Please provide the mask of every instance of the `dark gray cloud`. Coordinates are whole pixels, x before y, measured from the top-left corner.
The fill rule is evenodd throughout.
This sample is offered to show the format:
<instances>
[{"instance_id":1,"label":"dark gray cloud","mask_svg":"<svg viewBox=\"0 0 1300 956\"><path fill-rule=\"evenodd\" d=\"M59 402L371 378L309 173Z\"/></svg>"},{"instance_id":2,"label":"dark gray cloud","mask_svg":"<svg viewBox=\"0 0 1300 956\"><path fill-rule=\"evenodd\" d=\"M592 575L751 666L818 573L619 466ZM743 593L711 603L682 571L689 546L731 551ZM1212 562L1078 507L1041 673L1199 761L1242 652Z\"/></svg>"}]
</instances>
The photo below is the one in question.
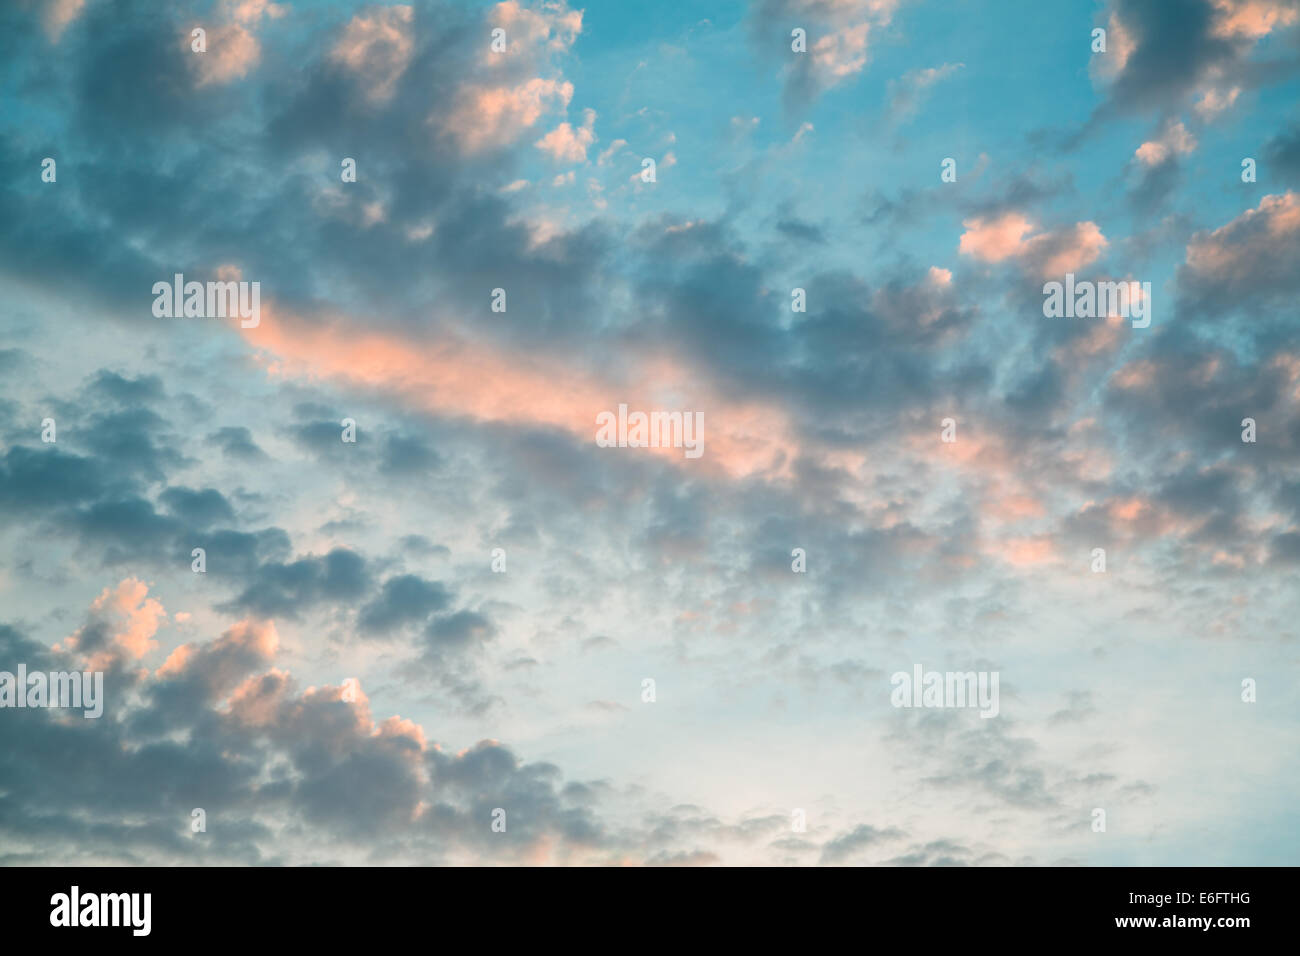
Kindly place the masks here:
<instances>
[{"instance_id":1,"label":"dark gray cloud","mask_svg":"<svg viewBox=\"0 0 1300 956\"><path fill-rule=\"evenodd\" d=\"M385 581L379 594L373 601L362 608L357 622L364 631L375 633L388 633L404 625L422 622L432 613L446 607L450 599L450 594L440 582L426 581L415 575L406 574L393 577Z\"/></svg>"},{"instance_id":2,"label":"dark gray cloud","mask_svg":"<svg viewBox=\"0 0 1300 956\"><path fill-rule=\"evenodd\" d=\"M256 444L249 429L243 426L227 426L219 429L208 436L208 440L221 449L223 455L236 460L249 462L266 460L265 452Z\"/></svg>"},{"instance_id":3,"label":"dark gray cloud","mask_svg":"<svg viewBox=\"0 0 1300 956\"><path fill-rule=\"evenodd\" d=\"M1148 166L1140 166L1137 183L1129 190L1129 197L1139 211L1148 215L1158 212L1169 197L1175 193L1181 181L1181 168L1177 159L1172 156L1162 162Z\"/></svg>"},{"instance_id":4,"label":"dark gray cloud","mask_svg":"<svg viewBox=\"0 0 1300 956\"><path fill-rule=\"evenodd\" d=\"M401 435L389 435L385 437L379 470L390 475L419 477L426 476L440 465L441 459L431 447L419 438Z\"/></svg>"},{"instance_id":5,"label":"dark gray cloud","mask_svg":"<svg viewBox=\"0 0 1300 956\"><path fill-rule=\"evenodd\" d=\"M555 765L522 763L509 748L489 741L456 755L425 748L422 738L399 724L374 725L362 705L346 702L336 688L300 692L282 671L265 671L274 653L263 626L240 625L213 642L191 646L153 679L128 671L112 672L106 682L107 711L102 719L66 721L43 709L6 710L0 725L0 780L6 781L0 809L6 863L33 862L38 845L45 863L89 858L124 863L165 860L175 863L268 864L315 852L312 845L326 832L336 858L361 858L382 847L422 862L438 861L455 851L525 859L539 844L566 852L616 852L623 841L600 822L592 808L599 786L564 784ZM23 660L33 669L74 666L8 626L0 625L0 661ZM191 833L191 811L205 810L207 831ZM497 807L507 813L504 835L491 829ZM229 711L217 705L234 692Z\"/></svg>"},{"instance_id":6,"label":"dark gray cloud","mask_svg":"<svg viewBox=\"0 0 1300 956\"><path fill-rule=\"evenodd\" d=\"M1300 230L1284 227L1300 199L1296 193L1262 195L1255 206L1227 223L1195 233L1189 240L1186 261L1178 269L1178 306L1180 313L1214 322L1214 317L1236 311L1263 312L1252 333L1261 337L1276 321L1272 315L1273 308L1294 300L1300 289L1300 277L1293 267L1300 255ZM1296 338L1293 326L1289 323L1275 333L1294 343Z\"/></svg>"},{"instance_id":7,"label":"dark gray cloud","mask_svg":"<svg viewBox=\"0 0 1300 956\"><path fill-rule=\"evenodd\" d=\"M235 523L235 514L228 500L216 489L210 488L199 490L176 486L167 488L159 497L159 501L174 515L194 527L205 527L218 523L231 524Z\"/></svg>"},{"instance_id":8,"label":"dark gray cloud","mask_svg":"<svg viewBox=\"0 0 1300 956\"><path fill-rule=\"evenodd\" d=\"M1181 104L1212 71L1232 71L1242 53L1243 44L1215 34L1215 7L1209 0L1179 0L1158 4L1145 3L1140 0L1119 0L1113 8L1135 45L1111 90L1109 102L1113 107L1125 110L1166 110Z\"/></svg>"},{"instance_id":9,"label":"dark gray cloud","mask_svg":"<svg viewBox=\"0 0 1300 956\"><path fill-rule=\"evenodd\" d=\"M430 624L427 633L430 648L435 651L452 650L480 644L494 635L495 628L491 621L477 612L462 610L454 614L439 618Z\"/></svg>"},{"instance_id":10,"label":"dark gray cloud","mask_svg":"<svg viewBox=\"0 0 1300 956\"><path fill-rule=\"evenodd\" d=\"M371 584L371 573L364 558L355 552L344 548L336 548L321 556L307 556L288 562L276 561L263 564L256 571L253 582L233 599L218 606L220 610L232 612L246 611L257 615L297 617L309 608L325 603L349 605L366 594Z\"/></svg>"},{"instance_id":11,"label":"dark gray cloud","mask_svg":"<svg viewBox=\"0 0 1300 956\"><path fill-rule=\"evenodd\" d=\"M783 218L776 223L776 229L780 234L793 240L817 244L825 244L827 240L822 230L814 224L795 218Z\"/></svg>"},{"instance_id":12,"label":"dark gray cloud","mask_svg":"<svg viewBox=\"0 0 1300 956\"><path fill-rule=\"evenodd\" d=\"M1292 188L1300 188L1300 120L1282 130L1265 143L1262 151L1263 159L1267 166L1266 174L1276 175L1279 181Z\"/></svg>"},{"instance_id":13,"label":"dark gray cloud","mask_svg":"<svg viewBox=\"0 0 1300 956\"><path fill-rule=\"evenodd\" d=\"M875 849L881 844L901 839L906 835L896 827L889 827L880 829L864 824L827 842L822 847L820 862L824 864L839 864L851 862L863 851Z\"/></svg>"}]
</instances>

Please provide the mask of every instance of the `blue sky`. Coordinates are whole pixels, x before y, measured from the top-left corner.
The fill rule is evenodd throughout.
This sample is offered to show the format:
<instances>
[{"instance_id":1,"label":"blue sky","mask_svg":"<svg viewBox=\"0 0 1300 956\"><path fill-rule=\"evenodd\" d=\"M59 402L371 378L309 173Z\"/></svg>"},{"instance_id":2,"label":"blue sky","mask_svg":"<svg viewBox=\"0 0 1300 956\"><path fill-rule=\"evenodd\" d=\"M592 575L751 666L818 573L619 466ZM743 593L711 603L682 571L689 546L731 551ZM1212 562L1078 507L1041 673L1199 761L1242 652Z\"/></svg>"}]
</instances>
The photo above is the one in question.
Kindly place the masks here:
<instances>
[{"instance_id":1,"label":"blue sky","mask_svg":"<svg viewBox=\"0 0 1300 956\"><path fill-rule=\"evenodd\" d=\"M440 863L858 865L1290 864L1296 862L1297 568L1300 563L1300 194L1300 8L1286 0L1070 3L759 0L753 3L187 3L58 0L6 6L0 22L0 669L103 671L105 716L0 708L0 858L9 863ZM999 713L891 705L891 674L925 670L1000 674ZM599 445L595 416L619 408L703 413L704 452ZM259 320L155 315L154 283L258 282ZM1149 283L1149 327L1124 314L1048 319L1044 283Z\"/></svg>"}]
</instances>

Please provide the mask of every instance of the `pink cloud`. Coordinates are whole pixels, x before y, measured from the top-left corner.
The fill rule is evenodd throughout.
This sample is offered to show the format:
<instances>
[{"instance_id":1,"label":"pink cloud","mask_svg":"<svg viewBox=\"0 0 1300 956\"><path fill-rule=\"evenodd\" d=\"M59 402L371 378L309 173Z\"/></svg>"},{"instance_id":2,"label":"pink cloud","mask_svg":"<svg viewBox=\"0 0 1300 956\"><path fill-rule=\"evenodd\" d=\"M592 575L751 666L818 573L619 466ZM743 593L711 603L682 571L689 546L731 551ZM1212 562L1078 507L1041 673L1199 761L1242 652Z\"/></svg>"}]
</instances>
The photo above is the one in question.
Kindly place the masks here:
<instances>
[{"instance_id":1,"label":"pink cloud","mask_svg":"<svg viewBox=\"0 0 1300 956\"><path fill-rule=\"evenodd\" d=\"M982 515L992 518L1001 523L1013 523L1042 517L1046 514L1044 505L1041 499L1029 494L1019 493L1017 494L992 494L987 496L983 504Z\"/></svg>"},{"instance_id":2,"label":"pink cloud","mask_svg":"<svg viewBox=\"0 0 1300 956\"><path fill-rule=\"evenodd\" d=\"M596 114L594 110L588 109L584 111L584 121L582 126L576 129L567 121L562 123L537 142L536 147L547 153L557 162L580 163L586 161L588 148L595 142L594 125Z\"/></svg>"},{"instance_id":3,"label":"pink cloud","mask_svg":"<svg viewBox=\"0 0 1300 956\"><path fill-rule=\"evenodd\" d=\"M116 663L138 660L157 647L154 637L167 615L161 602L148 596L148 585L135 578L126 578L114 588L105 588L90 606L96 622L80 629L55 648L82 654L87 657L87 667L98 670L107 669ZM106 641L101 641L97 633L101 623L109 625L112 632Z\"/></svg>"},{"instance_id":4,"label":"pink cloud","mask_svg":"<svg viewBox=\"0 0 1300 956\"><path fill-rule=\"evenodd\" d=\"M572 367L557 358L534 353L520 353L447 335L432 341L412 339L381 331L352 330L309 322L277 311L264 301L259 328L243 330L250 343L260 351L270 374L336 380L383 391L430 413L480 421L562 429L595 448L596 415L625 401L631 408L700 410L705 413L705 454L698 460L686 460L680 448L636 449L678 465L694 465L705 472L735 476L758 474L782 477L803 450L789 415L776 403L726 397L707 382L693 365L668 353L646 356L628 363L631 370L622 382Z\"/></svg>"},{"instance_id":5,"label":"pink cloud","mask_svg":"<svg viewBox=\"0 0 1300 956\"><path fill-rule=\"evenodd\" d=\"M273 659L279 648L279 638L274 622L246 619L238 622L222 634L217 640L204 643L186 643L175 648L155 673L156 678L174 679L183 676L195 677L204 684L215 694L229 689L251 668L263 665Z\"/></svg>"},{"instance_id":6,"label":"pink cloud","mask_svg":"<svg viewBox=\"0 0 1300 956\"><path fill-rule=\"evenodd\" d=\"M1109 244L1096 223L1088 221L1048 232L1034 233L1033 223L1021 213L1010 211L991 219L978 217L962 221L966 230L960 238L958 251L985 262L1017 261L1028 268L1045 276L1059 275L1080 269L1096 260Z\"/></svg>"},{"instance_id":7,"label":"pink cloud","mask_svg":"<svg viewBox=\"0 0 1300 956\"><path fill-rule=\"evenodd\" d=\"M959 252L987 262L999 262L1022 254L1026 246L1025 236L1033 229L1032 223L1023 215L1015 212L1008 212L991 220L980 217L962 221L966 230L960 238Z\"/></svg>"},{"instance_id":8,"label":"pink cloud","mask_svg":"<svg viewBox=\"0 0 1300 956\"><path fill-rule=\"evenodd\" d=\"M869 60L868 42L872 31L889 24L898 0L792 0L788 12L792 26L800 25L807 30L809 46L807 53L809 71L819 89L828 89L861 72Z\"/></svg>"},{"instance_id":9,"label":"pink cloud","mask_svg":"<svg viewBox=\"0 0 1300 956\"><path fill-rule=\"evenodd\" d=\"M1213 0L1217 15L1214 27L1215 34L1222 37L1256 39L1265 36L1275 29L1296 23L1300 13L1295 6L1280 0Z\"/></svg>"},{"instance_id":10,"label":"pink cloud","mask_svg":"<svg viewBox=\"0 0 1300 956\"><path fill-rule=\"evenodd\" d=\"M487 19L492 25L506 30L508 48L513 54L541 48L551 52L563 52L568 50L582 31L583 10L569 10L564 0L553 0L534 8L526 7L514 0L505 0L494 7Z\"/></svg>"},{"instance_id":11,"label":"pink cloud","mask_svg":"<svg viewBox=\"0 0 1300 956\"><path fill-rule=\"evenodd\" d=\"M187 26L182 36L182 44L197 77L195 86L222 85L244 77L260 60L260 45L254 33L263 18L278 18L286 12L286 7L264 0L223 0L217 9L218 25L206 29L206 53L193 52L191 28Z\"/></svg>"},{"instance_id":12,"label":"pink cloud","mask_svg":"<svg viewBox=\"0 0 1300 956\"><path fill-rule=\"evenodd\" d=\"M1129 319L1116 315L1106 316L1104 321L1089 323L1082 334L1074 336L1066 344L1055 349L1053 353L1054 360L1068 371L1073 369L1079 361L1111 353L1119 346L1122 340L1124 329L1128 327Z\"/></svg>"},{"instance_id":13,"label":"pink cloud","mask_svg":"<svg viewBox=\"0 0 1300 956\"><path fill-rule=\"evenodd\" d=\"M1154 384L1157 368L1152 361L1143 359L1131 362L1116 371L1111 380L1115 387L1126 390L1142 390L1150 388Z\"/></svg>"},{"instance_id":14,"label":"pink cloud","mask_svg":"<svg viewBox=\"0 0 1300 956\"><path fill-rule=\"evenodd\" d=\"M817 40L810 51L816 71L829 86L850 75L861 71L867 60L867 40L870 24L859 23Z\"/></svg>"},{"instance_id":15,"label":"pink cloud","mask_svg":"<svg viewBox=\"0 0 1300 956\"><path fill-rule=\"evenodd\" d=\"M1122 72L1136 47L1136 42L1129 30L1116 14L1111 12L1106 22L1107 48L1105 54L1095 54L1090 58L1089 69L1095 80L1109 81Z\"/></svg>"},{"instance_id":16,"label":"pink cloud","mask_svg":"<svg viewBox=\"0 0 1300 956\"><path fill-rule=\"evenodd\" d=\"M1157 165L1176 155L1191 153L1197 145L1196 140L1180 121L1168 125L1157 139L1143 143L1136 151L1136 158L1145 165L1152 166Z\"/></svg>"},{"instance_id":17,"label":"pink cloud","mask_svg":"<svg viewBox=\"0 0 1300 956\"><path fill-rule=\"evenodd\" d=\"M47 0L41 15L42 24L47 36L52 42L57 43L68 26L80 16L85 6L85 0Z\"/></svg>"},{"instance_id":18,"label":"pink cloud","mask_svg":"<svg viewBox=\"0 0 1300 956\"><path fill-rule=\"evenodd\" d=\"M992 542L986 550L991 554L1005 561L1015 567L1028 567L1050 563L1056 559L1056 548L1053 540L1045 536L1014 538L1008 540Z\"/></svg>"},{"instance_id":19,"label":"pink cloud","mask_svg":"<svg viewBox=\"0 0 1300 956\"><path fill-rule=\"evenodd\" d=\"M555 79L533 78L513 87L502 86L470 87L462 90L451 113L442 124L442 132L453 139L463 154L472 155L491 149L501 148L514 142L546 112L552 109L567 107L573 95L572 83Z\"/></svg>"},{"instance_id":20,"label":"pink cloud","mask_svg":"<svg viewBox=\"0 0 1300 956\"><path fill-rule=\"evenodd\" d=\"M407 68L413 55L414 43L411 31L413 11L409 4L389 7L372 8L368 13L354 15L330 54L331 58L362 78L365 85L367 98L374 102L385 102L395 93L396 84Z\"/></svg>"},{"instance_id":21,"label":"pink cloud","mask_svg":"<svg viewBox=\"0 0 1300 956\"><path fill-rule=\"evenodd\" d=\"M1228 223L1210 232L1197 232L1189 242L1186 253L1186 265L1201 276L1222 280L1250 274L1256 264L1271 260L1278 240L1300 233L1300 195L1288 190L1285 194L1264 196L1256 208L1249 209Z\"/></svg>"},{"instance_id":22,"label":"pink cloud","mask_svg":"<svg viewBox=\"0 0 1300 956\"><path fill-rule=\"evenodd\" d=\"M1041 234L1030 238L1028 253L1029 258L1037 261L1039 270L1043 276L1056 276L1079 270L1095 261L1108 246L1108 242L1095 222L1088 221L1051 233Z\"/></svg>"},{"instance_id":23,"label":"pink cloud","mask_svg":"<svg viewBox=\"0 0 1300 956\"><path fill-rule=\"evenodd\" d=\"M230 719L244 726L283 738L321 737L321 741L335 751L345 751L358 746L374 746L416 762L429 747L423 727L414 721L394 715L377 723L372 716L370 700L355 679L344 685L311 686L296 695L294 679L287 671L274 668L266 672L247 677L234 688L230 695L227 712Z\"/></svg>"},{"instance_id":24,"label":"pink cloud","mask_svg":"<svg viewBox=\"0 0 1300 956\"><path fill-rule=\"evenodd\" d=\"M452 94L446 110L440 105L428 116L429 123L463 155L470 156L513 145L547 113L566 110L574 94L573 84L565 80L554 62L571 48L582 29L582 10L570 10L564 0L546 0L529 7L513 0L506 0L489 10L481 52L469 74ZM499 29L505 32L505 51L500 51L488 34ZM574 131L575 137L582 138L582 131Z\"/></svg>"},{"instance_id":25,"label":"pink cloud","mask_svg":"<svg viewBox=\"0 0 1300 956\"><path fill-rule=\"evenodd\" d=\"M1241 87L1234 86L1226 89L1211 87L1203 91L1200 100L1193 106L1197 113L1203 120L1209 120L1232 107L1241 92Z\"/></svg>"}]
</instances>

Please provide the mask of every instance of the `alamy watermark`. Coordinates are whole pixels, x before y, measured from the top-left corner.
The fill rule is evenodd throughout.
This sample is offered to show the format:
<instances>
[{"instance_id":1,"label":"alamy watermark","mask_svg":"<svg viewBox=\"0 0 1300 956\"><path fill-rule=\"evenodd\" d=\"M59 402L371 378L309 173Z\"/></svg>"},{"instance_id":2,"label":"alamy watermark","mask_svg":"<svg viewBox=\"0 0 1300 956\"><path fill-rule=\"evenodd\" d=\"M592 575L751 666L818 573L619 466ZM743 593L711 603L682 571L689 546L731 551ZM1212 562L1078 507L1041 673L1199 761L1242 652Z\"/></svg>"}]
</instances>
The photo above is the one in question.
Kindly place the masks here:
<instances>
[{"instance_id":1,"label":"alamy watermark","mask_svg":"<svg viewBox=\"0 0 1300 956\"><path fill-rule=\"evenodd\" d=\"M81 708L85 718L99 718L103 712L103 672L27 672L26 664L18 664L17 674L0 670L0 708Z\"/></svg>"},{"instance_id":2,"label":"alamy watermark","mask_svg":"<svg viewBox=\"0 0 1300 956\"><path fill-rule=\"evenodd\" d=\"M1073 273L1067 273L1064 282L1046 282L1043 287L1044 300L1043 313L1046 318L1090 318L1116 316L1133 319L1133 328L1147 328L1151 321L1151 282L1121 281L1092 282L1087 280L1076 282Z\"/></svg>"},{"instance_id":3,"label":"alamy watermark","mask_svg":"<svg viewBox=\"0 0 1300 956\"><path fill-rule=\"evenodd\" d=\"M685 458L699 458L703 453L703 412L628 412L627 404L619 404L617 415L610 411L602 411L596 417L596 442L599 447L662 448L670 447L683 448Z\"/></svg>"},{"instance_id":4,"label":"alamy watermark","mask_svg":"<svg viewBox=\"0 0 1300 956\"><path fill-rule=\"evenodd\" d=\"M56 893L51 898L50 925L56 927L130 927L136 937L148 936L151 931L151 893L81 893L78 885L73 885L68 893Z\"/></svg>"},{"instance_id":5,"label":"alamy watermark","mask_svg":"<svg viewBox=\"0 0 1300 956\"><path fill-rule=\"evenodd\" d=\"M164 318L181 317L216 318L240 317L242 328L256 328L260 323L260 282L233 281L186 282L182 273L175 273L172 283L160 281L153 284L152 293L155 297L152 309L154 317Z\"/></svg>"},{"instance_id":6,"label":"alamy watermark","mask_svg":"<svg viewBox=\"0 0 1300 956\"><path fill-rule=\"evenodd\" d=\"M1000 672L924 672L921 663L916 663L912 674L902 671L892 674L890 681L894 688L891 694L891 704L895 707L956 708L979 707L981 718L995 717L999 712L999 686Z\"/></svg>"}]
</instances>

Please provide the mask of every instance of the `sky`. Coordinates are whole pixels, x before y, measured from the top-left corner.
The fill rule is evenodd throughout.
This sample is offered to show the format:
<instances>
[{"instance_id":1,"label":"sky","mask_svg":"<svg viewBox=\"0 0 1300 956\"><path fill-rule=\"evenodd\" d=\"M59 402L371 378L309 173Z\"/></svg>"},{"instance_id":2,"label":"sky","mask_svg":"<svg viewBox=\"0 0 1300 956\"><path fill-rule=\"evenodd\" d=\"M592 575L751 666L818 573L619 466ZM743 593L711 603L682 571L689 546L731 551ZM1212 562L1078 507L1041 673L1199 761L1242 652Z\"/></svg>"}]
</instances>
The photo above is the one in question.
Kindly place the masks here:
<instances>
[{"instance_id":1,"label":"sky","mask_svg":"<svg viewBox=\"0 0 1300 956\"><path fill-rule=\"evenodd\" d=\"M0 671L102 673L103 716L58 707L0 707L0 861L6 864L365 865L1284 865L1300 863L1300 683L1300 4L1286 0L614 2L17 1L0 10ZM599 441L599 418L620 408L700 416L701 452ZM967 706L898 706L895 675L922 672L998 675L996 715ZM174 277L258 288L255 315L170 315L154 288ZM1063 317L1045 308L1050 283L1125 283L1141 306Z\"/></svg>"}]
</instances>

